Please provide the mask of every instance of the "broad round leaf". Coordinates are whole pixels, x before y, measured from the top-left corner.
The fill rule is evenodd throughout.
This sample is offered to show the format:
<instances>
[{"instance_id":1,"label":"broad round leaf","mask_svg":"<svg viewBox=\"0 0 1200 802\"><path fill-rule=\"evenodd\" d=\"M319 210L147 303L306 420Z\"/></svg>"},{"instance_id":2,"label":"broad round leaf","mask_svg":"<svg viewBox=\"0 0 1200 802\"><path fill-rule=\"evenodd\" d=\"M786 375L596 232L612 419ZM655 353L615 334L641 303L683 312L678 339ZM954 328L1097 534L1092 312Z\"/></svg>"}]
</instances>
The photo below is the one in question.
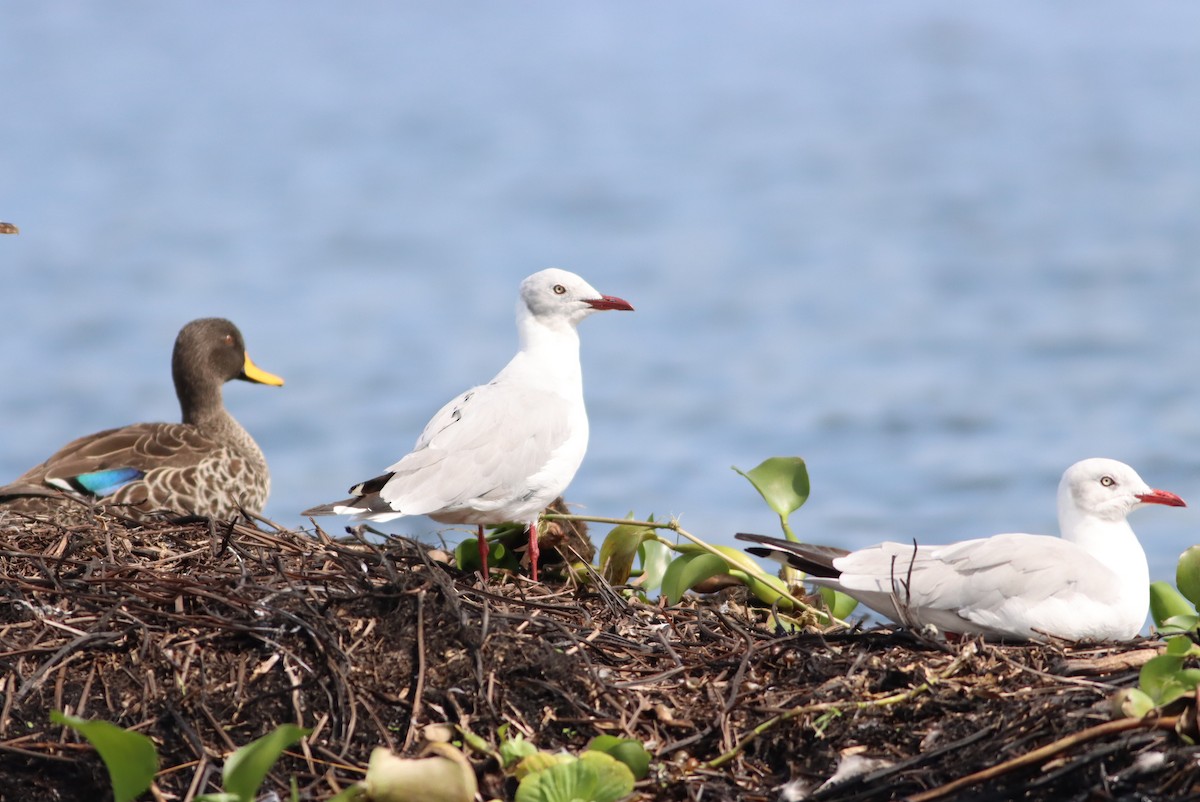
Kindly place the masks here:
<instances>
[{"instance_id":1,"label":"broad round leaf","mask_svg":"<svg viewBox=\"0 0 1200 802\"><path fill-rule=\"evenodd\" d=\"M626 765L604 753L588 751L579 758L555 765L527 776L519 783L514 802L615 802L633 791L635 781L632 773Z\"/></svg>"},{"instance_id":2,"label":"broad round leaf","mask_svg":"<svg viewBox=\"0 0 1200 802\"><path fill-rule=\"evenodd\" d=\"M1152 618L1157 626L1161 627L1167 620L1175 616L1196 614L1196 607L1185 598L1167 582L1157 581L1150 584L1150 606Z\"/></svg>"},{"instance_id":3,"label":"broad round leaf","mask_svg":"<svg viewBox=\"0 0 1200 802\"><path fill-rule=\"evenodd\" d=\"M644 779L648 775L651 756L640 741L609 735L595 736L587 746L587 750L606 753L628 766L636 780Z\"/></svg>"},{"instance_id":4,"label":"broad round leaf","mask_svg":"<svg viewBox=\"0 0 1200 802\"><path fill-rule=\"evenodd\" d=\"M785 521L793 512L804 504L810 493L810 483L805 461L798 457L774 457L766 460L748 472L743 472L734 465L733 470L748 479L772 509Z\"/></svg>"},{"instance_id":5,"label":"broad round leaf","mask_svg":"<svg viewBox=\"0 0 1200 802\"><path fill-rule=\"evenodd\" d=\"M1178 677L1184 662L1184 657L1169 654L1163 654L1152 658L1144 664L1139 673L1139 688L1151 698L1157 706L1166 704L1186 692Z\"/></svg>"},{"instance_id":6,"label":"broad round leaf","mask_svg":"<svg viewBox=\"0 0 1200 802\"><path fill-rule=\"evenodd\" d=\"M1183 552L1177 565L1176 580L1176 585L1181 594L1189 600L1196 606L1200 608L1200 544L1189 548Z\"/></svg>"}]
</instances>

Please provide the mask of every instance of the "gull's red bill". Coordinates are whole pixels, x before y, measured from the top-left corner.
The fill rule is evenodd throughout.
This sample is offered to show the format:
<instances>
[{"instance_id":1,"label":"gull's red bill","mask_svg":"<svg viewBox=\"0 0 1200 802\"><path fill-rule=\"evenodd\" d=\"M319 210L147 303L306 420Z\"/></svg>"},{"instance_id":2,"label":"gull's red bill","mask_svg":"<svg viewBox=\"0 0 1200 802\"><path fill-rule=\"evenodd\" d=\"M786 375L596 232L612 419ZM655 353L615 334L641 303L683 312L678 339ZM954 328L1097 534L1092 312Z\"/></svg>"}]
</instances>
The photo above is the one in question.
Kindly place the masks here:
<instances>
[{"instance_id":1,"label":"gull's red bill","mask_svg":"<svg viewBox=\"0 0 1200 802\"><path fill-rule=\"evenodd\" d=\"M606 295L602 295L599 299L591 299L584 301L591 307L598 310L612 310L633 311L633 306L626 301L618 297Z\"/></svg>"}]
</instances>

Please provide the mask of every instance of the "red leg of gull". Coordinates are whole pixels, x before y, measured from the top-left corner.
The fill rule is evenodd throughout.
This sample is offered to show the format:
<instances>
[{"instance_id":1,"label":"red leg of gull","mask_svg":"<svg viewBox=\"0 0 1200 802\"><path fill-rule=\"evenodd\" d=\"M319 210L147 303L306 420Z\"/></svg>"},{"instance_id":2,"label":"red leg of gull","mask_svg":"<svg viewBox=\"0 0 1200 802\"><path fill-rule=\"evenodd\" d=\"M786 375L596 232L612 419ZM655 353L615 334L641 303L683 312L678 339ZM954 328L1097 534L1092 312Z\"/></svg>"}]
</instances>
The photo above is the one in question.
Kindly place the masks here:
<instances>
[{"instance_id":1,"label":"red leg of gull","mask_svg":"<svg viewBox=\"0 0 1200 802\"><path fill-rule=\"evenodd\" d=\"M489 568L488 564L489 548L484 532L484 525L478 525L478 533L477 537L482 576L486 581L489 577Z\"/></svg>"},{"instance_id":2,"label":"red leg of gull","mask_svg":"<svg viewBox=\"0 0 1200 802\"><path fill-rule=\"evenodd\" d=\"M529 525L529 545L527 554L529 558L532 578L535 583L538 579L538 560L539 556L538 535L538 525L536 520Z\"/></svg>"}]
</instances>

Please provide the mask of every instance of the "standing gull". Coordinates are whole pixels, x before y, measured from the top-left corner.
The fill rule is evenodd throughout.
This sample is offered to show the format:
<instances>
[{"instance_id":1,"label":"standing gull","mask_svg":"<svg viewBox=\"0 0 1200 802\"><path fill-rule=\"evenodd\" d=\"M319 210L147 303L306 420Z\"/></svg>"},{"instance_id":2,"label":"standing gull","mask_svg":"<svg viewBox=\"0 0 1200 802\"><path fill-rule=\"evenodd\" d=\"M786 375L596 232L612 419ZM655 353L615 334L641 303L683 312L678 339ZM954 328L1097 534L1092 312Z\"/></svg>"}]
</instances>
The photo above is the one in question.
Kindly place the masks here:
<instances>
[{"instance_id":1,"label":"standing gull","mask_svg":"<svg viewBox=\"0 0 1200 802\"><path fill-rule=\"evenodd\" d=\"M518 354L489 382L466 391L440 409L424 428L412 451L380 475L351 487L351 498L305 510L304 515L352 514L358 518L381 522L410 515L426 515L439 523L476 524L482 573L488 577L488 548L483 526L515 521L528 526L531 577L537 580L538 560L537 523L543 509L568 487L583 459L588 439L588 423L583 397L577 323L598 310L633 310L627 301L599 293L579 276L554 267L531 275L522 282L517 306Z\"/></svg>"},{"instance_id":2,"label":"standing gull","mask_svg":"<svg viewBox=\"0 0 1200 802\"><path fill-rule=\"evenodd\" d=\"M938 546L888 542L853 552L740 533L736 538L764 544L747 550L810 573L809 581L844 592L893 621L916 627L932 625L944 631L1003 639L1126 640L1135 637L1144 625L1149 605L1149 572L1146 555L1125 516L1143 504L1186 506L1175 494L1150 488L1130 466L1111 459L1092 458L1073 464L1063 475L1056 495L1061 538L1029 534L1003 534Z\"/></svg>"},{"instance_id":3,"label":"standing gull","mask_svg":"<svg viewBox=\"0 0 1200 802\"><path fill-rule=\"evenodd\" d=\"M208 318L191 321L177 335L172 356L172 374L182 414L181 423L139 423L82 437L70 443L8 485L0 487L0 511L27 515L72 514L83 501L125 506L123 511L137 519L164 511L227 519L244 510L259 514L269 495L269 470L263 453L248 432L233 418L222 402L222 386L233 378L279 387L284 380L260 369L248 357L241 332L228 319Z\"/></svg>"}]
</instances>

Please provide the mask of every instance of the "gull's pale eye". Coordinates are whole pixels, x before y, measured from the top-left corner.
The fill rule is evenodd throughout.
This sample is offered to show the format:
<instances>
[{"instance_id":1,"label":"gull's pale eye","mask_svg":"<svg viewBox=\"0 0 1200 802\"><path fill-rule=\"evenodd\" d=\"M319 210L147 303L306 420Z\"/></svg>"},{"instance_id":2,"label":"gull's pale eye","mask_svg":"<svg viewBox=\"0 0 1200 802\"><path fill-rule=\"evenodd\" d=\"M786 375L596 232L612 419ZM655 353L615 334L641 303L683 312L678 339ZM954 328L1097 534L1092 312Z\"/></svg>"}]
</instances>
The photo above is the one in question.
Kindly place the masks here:
<instances>
[{"instance_id":1,"label":"gull's pale eye","mask_svg":"<svg viewBox=\"0 0 1200 802\"><path fill-rule=\"evenodd\" d=\"M554 293L558 295L562 295L566 293L566 288L560 284L555 284L552 289Z\"/></svg>"},{"instance_id":2,"label":"gull's pale eye","mask_svg":"<svg viewBox=\"0 0 1200 802\"><path fill-rule=\"evenodd\" d=\"M1111 487L1115 485L1117 481L1110 476L1103 476L1100 480L1101 485L1105 487Z\"/></svg>"}]
</instances>

